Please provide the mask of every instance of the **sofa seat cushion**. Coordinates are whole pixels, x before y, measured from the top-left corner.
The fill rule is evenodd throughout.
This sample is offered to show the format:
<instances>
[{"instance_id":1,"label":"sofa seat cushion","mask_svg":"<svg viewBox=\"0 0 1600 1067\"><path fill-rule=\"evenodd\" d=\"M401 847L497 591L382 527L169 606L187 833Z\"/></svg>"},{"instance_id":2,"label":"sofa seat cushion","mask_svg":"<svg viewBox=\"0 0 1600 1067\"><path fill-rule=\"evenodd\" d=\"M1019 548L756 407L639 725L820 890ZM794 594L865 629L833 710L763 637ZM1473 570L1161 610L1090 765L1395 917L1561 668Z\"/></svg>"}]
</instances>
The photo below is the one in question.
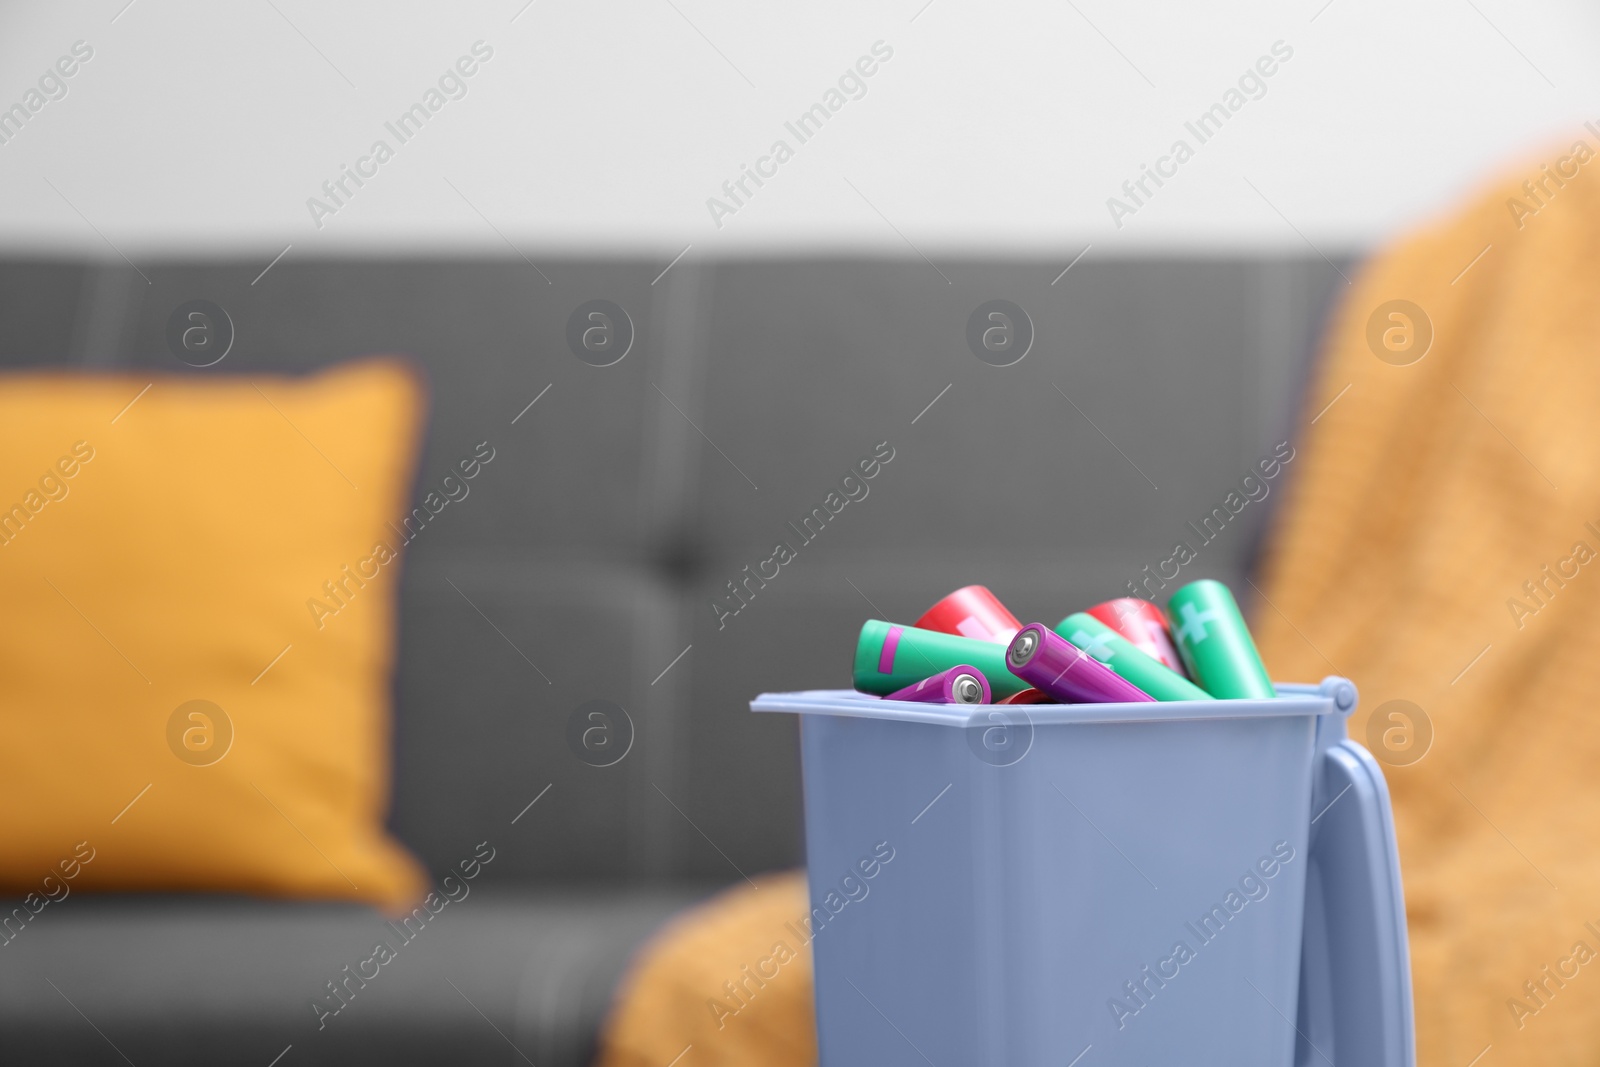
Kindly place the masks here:
<instances>
[{"instance_id":1,"label":"sofa seat cushion","mask_svg":"<svg viewBox=\"0 0 1600 1067\"><path fill-rule=\"evenodd\" d=\"M670 914L703 895L692 888L621 891L497 892L481 885L426 920L398 929L374 909L359 905L272 902L220 897L77 895L50 905L0 951L0 1059L10 1063L145 1064L271 1063L285 1050L280 1067L326 1063L579 1065L587 1062L615 983L638 945ZM388 961L368 963L379 940L392 946ZM342 996L332 997L328 983L341 983Z\"/></svg>"}]
</instances>

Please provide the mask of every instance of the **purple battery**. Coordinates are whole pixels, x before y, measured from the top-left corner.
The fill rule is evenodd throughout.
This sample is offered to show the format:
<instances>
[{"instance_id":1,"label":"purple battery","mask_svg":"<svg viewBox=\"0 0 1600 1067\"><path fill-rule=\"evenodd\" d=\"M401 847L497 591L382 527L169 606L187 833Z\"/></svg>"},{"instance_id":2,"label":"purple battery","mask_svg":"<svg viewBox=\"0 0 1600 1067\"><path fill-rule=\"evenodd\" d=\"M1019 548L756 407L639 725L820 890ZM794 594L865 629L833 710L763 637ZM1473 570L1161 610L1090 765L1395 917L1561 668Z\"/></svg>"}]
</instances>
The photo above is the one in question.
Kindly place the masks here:
<instances>
[{"instance_id":1,"label":"purple battery","mask_svg":"<svg viewBox=\"0 0 1600 1067\"><path fill-rule=\"evenodd\" d=\"M883 699L921 702L963 704L987 704L991 702L991 691L987 679L977 668L967 665L958 665L888 695Z\"/></svg>"},{"instance_id":2,"label":"purple battery","mask_svg":"<svg viewBox=\"0 0 1600 1067\"><path fill-rule=\"evenodd\" d=\"M1021 629L1006 650L1006 665L1013 674L1062 703L1096 703L1151 702L1154 698L1118 675L1091 655L1078 648L1043 624L1033 623Z\"/></svg>"}]
</instances>

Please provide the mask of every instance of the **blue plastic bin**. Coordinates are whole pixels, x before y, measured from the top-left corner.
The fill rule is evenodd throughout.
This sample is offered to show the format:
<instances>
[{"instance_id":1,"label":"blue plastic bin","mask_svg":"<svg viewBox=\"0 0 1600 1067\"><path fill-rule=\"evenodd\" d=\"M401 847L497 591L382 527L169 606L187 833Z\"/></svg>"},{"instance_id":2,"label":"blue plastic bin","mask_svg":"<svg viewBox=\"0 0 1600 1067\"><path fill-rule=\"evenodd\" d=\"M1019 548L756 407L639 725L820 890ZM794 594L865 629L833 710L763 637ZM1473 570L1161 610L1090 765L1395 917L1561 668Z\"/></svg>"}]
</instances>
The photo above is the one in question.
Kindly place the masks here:
<instances>
[{"instance_id":1,"label":"blue plastic bin","mask_svg":"<svg viewBox=\"0 0 1600 1067\"><path fill-rule=\"evenodd\" d=\"M1318 686L1280 685L1277 700L964 707L891 701L843 690L761 695L752 710L801 714L807 846L820 1053L823 1067L869 1064L916 1067L1164 1065L1249 1067L1414 1067L1411 987L1402 891L1387 789L1377 764L1344 730L1357 698L1352 683L1332 676Z\"/></svg>"}]
</instances>

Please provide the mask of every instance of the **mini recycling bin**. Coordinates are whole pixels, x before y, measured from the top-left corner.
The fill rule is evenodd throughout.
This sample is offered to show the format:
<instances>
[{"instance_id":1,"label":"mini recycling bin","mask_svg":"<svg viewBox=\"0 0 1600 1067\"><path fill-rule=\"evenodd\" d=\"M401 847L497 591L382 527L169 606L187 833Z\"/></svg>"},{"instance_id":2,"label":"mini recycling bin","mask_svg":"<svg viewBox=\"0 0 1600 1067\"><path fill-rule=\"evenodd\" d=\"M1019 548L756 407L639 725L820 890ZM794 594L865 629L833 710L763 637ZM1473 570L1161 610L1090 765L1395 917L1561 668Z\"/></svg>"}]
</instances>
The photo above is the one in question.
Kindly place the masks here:
<instances>
[{"instance_id":1,"label":"mini recycling bin","mask_svg":"<svg viewBox=\"0 0 1600 1067\"><path fill-rule=\"evenodd\" d=\"M968 706L893 701L846 690L761 695L751 709L800 715L811 914L790 925L807 931L814 954L819 1045L823 1067L869 1064L914 1067L1136 1067L1414 1067L1413 1013L1402 889L1387 788L1375 760L1345 733L1358 696L1351 682L1331 676L1318 686L1279 685L1277 698L1090 705Z\"/></svg>"}]
</instances>

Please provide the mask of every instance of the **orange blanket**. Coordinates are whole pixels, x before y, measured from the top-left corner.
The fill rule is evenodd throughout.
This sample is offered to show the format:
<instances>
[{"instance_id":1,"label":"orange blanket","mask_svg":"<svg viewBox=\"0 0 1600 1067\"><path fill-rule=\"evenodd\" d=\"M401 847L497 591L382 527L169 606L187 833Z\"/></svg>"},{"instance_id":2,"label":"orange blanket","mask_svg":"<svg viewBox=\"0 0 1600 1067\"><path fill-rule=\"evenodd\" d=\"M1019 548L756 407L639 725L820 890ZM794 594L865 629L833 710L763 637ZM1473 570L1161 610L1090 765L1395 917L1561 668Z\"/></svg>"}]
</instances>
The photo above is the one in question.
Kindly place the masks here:
<instances>
[{"instance_id":1,"label":"orange blanket","mask_svg":"<svg viewBox=\"0 0 1600 1067\"><path fill-rule=\"evenodd\" d=\"M1600 785L1600 573L1589 573L1600 552L1600 361L1593 342L1600 319L1600 182L1590 174L1595 148L1583 143L1535 162L1448 222L1420 234L1370 264L1347 295L1311 391L1295 480L1271 545L1254 612L1259 643L1274 677L1307 681L1335 672L1355 679L1363 697L1350 728L1385 762L1396 809L1413 953L1419 1061L1424 1067L1579 1067L1600 1058L1600 958ZM790 874L734 890L682 917L647 948L621 991L603 1043L601 1067L733 1064L803 1067L815 1062L809 956L786 925L807 910L803 880ZM736 990L744 966L772 955L780 944L800 949L765 986Z\"/></svg>"}]
</instances>

